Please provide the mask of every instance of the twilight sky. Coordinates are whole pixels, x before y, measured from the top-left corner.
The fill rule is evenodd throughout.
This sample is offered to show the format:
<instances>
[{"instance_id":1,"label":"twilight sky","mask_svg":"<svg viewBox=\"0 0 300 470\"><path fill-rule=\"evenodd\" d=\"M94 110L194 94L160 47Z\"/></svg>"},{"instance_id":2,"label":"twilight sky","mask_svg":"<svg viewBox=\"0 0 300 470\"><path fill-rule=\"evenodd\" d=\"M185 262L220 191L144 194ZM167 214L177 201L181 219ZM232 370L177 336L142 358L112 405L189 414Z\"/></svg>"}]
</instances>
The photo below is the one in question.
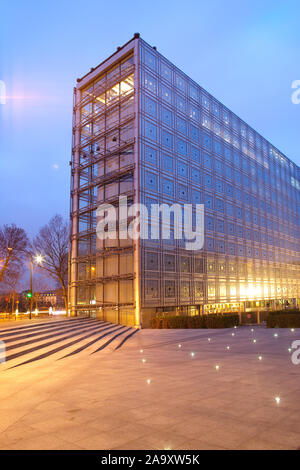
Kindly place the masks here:
<instances>
[{"instance_id":1,"label":"twilight sky","mask_svg":"<svg viewBox=\"0 0 300 470\"><path fill-rule=\"evenodd\" d=\"M300 78L300 32L299 23L300 5L298 1L225 0L189 0L113 1L91 0L87 2L72 0L33 1L15 0L1 5L0 47L0 79L6 83L6 104L0 104L0 225L14 222L26 229L31 236L57 212L68 217L70 172L68 163L71 151L72 93L77 78L83 75L126 42L137 32L160 52L269 140L300 166L299 130L300 118L300 105L291 103L292 82Z\"/></svg>"}]
</instances>

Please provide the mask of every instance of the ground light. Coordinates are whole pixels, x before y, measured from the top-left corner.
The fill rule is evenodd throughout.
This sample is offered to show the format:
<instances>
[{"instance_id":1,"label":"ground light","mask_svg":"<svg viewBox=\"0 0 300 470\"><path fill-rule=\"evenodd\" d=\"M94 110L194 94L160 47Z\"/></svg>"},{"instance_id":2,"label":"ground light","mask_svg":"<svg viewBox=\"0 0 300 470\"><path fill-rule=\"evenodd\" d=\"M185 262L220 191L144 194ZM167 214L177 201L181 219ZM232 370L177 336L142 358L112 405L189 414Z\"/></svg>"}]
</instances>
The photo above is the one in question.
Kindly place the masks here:
<instances>
[{"instance_id":1,"label":"ground light","mask_svg":"<svg viewBox=\"0 0 300 470\"><path fill-rule=\"evenodd\" d=\"M275 398L276 403L279 404L280 402L280 398L281 397L277 396Z\"/></svg>"}]
</instances>

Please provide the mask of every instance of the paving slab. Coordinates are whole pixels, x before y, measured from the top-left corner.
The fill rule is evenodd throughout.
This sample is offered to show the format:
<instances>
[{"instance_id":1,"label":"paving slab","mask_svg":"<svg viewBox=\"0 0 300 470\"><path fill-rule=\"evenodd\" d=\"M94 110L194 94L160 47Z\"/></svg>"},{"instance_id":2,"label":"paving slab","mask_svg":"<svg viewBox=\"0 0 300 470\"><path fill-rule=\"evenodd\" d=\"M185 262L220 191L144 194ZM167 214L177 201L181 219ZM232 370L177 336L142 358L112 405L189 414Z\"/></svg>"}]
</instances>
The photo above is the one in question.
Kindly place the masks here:
<instances>
[{"instance_id":1,"label":"paving slab","mask_svg":"<svg viewBox=\"0 0 300 470\"><path fill-rule=\"evenodd\" d=\"M64 350L34 362L11 368L9 362L0 365L0 449L246 449L300 449L300 365L293 364L288 350L293 340L300 339L300 330L275 330L262 327L240 327L236 329L210 330L140 330L116 350L117 342L113 342L106 348L95 353L96 347L91 346L67 358Z\"/></svg>"}]
</instances>

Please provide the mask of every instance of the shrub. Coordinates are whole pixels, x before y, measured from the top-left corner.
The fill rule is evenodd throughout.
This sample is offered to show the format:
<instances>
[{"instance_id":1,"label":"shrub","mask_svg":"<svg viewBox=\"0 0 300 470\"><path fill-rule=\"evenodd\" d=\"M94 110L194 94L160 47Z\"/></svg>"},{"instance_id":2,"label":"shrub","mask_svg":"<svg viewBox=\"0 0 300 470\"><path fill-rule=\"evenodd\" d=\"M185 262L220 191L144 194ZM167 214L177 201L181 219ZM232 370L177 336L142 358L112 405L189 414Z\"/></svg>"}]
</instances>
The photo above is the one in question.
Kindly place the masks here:
<instances>
[{"instance_id":1,"label":"shrub","mask_svg":"<svg viewBox=\"0 0 300 470\"><path fill-rule=\"evenodd\" d=\"M239 314L210 314L209 315L185 316L176 316L156 317L151 320L151 327L156 329L159 328L168 328L172 329L179 328L185 329L186 328L228 328L239 325Z\"/></svg>"},{"instance_id":2,"label":"shrub","mask_svg":"<svg viewBox=\"0 0 300 470\"><path fill-rule=\"evenodd\" d=\"M284 310L271 311L270 310L269 315L278 315L295 314L300 314L300 311L297 309L286 309Z\"/></svg>"},{"instance_id":3,"label":"shrub","mask_svg":"<svg viewBox=\"0 0 300 470\"><path fill-rule=\"evenodd\" d=\"M299 311L295 311L291 313L290 314L290 311L285 313L279 312L270 312L270 313L267 318L267 327L270 328L300 328L300 313Z\"/></svg>"}]
</instances>

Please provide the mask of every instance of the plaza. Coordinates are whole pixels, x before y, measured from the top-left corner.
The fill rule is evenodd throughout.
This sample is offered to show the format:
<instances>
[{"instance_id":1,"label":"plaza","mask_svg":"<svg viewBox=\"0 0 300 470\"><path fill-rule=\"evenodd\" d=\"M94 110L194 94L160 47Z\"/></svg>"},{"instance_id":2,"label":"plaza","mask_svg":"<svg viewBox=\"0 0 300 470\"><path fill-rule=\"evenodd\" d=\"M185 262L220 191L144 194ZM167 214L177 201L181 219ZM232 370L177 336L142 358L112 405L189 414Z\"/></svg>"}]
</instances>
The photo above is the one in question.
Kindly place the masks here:
<instances>
[{"instance_id":1,"label":"plaza","mask_svg":"<svg viewBox=\"0 0 300 470\"><path fill-rule=\"evenodd\" d=\"M86 347L97 335L93 326L93 336L68 346L68 339L62 339L59 344L66 347L55 352L57 345L45 347L11 359L0 366L0 449L220 449L296 449L300 448L299 399L300 386L298 366L292 363L289 349L300 333L300 329L269 329L259 326L214 330L139 330L122 343L128 331L107 344L117 333L113 333ZM0 330L0 335L8 335L16 325L6 326ZM52 350L50 354L36 360L28 361ZM16 350L23 353L25 346Z\"/></svg>"}]
</instances>

